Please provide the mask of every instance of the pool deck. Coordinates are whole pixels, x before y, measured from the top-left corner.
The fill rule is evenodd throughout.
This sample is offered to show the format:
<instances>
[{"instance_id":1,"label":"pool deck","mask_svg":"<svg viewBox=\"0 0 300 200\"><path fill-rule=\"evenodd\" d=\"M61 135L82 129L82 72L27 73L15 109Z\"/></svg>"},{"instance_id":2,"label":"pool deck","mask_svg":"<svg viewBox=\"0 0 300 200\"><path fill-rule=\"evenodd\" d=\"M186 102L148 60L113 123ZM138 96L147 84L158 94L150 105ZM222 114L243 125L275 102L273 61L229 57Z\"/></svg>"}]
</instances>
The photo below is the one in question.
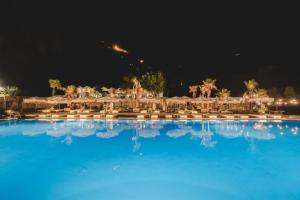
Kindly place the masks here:
<instances>
[{"instance_id":1,"label":"pool deck","mask_svg":"<svg viewBox=\"0 0 300 200\"><path fill-rule=\"evenodd\" d=\"M269 121L280 120L300 120L300 115L273 115L267 114L263 115L253 114L212 114L204 113L194 114L162 113L151 114L133 113L117 113L111 114L89 113L72 114L66 113L29 113L31 114L26 114L21 117L23 118L10 117L2 118L1 120L7 120L30 119L56 120L116 120L120 119L129 120L194 120L198 121L205 120L205 121L210 120L225 120L229 121L233 120L252 121L257 121L257 120L261 121L265 120Z\"/></svg>"}]
</instances>

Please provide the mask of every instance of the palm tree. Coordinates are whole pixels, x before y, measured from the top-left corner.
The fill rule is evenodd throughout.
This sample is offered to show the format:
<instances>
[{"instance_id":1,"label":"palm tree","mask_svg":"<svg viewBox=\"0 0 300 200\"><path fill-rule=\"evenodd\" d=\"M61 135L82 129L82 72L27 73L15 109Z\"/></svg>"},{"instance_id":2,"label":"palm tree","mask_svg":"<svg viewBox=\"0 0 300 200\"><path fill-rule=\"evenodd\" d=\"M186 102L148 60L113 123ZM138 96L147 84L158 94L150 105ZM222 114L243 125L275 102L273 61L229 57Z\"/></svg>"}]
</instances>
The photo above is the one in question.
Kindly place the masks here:
<instances>
[{"instance_id":1,"label":"palm tree","mask_svg":"<svg viewBox=\"0 0 300 200\"><path fill-rule=\"evenodd\" d=\"M246 90L245 94L248 94L251 99L256 91L257 85L258 87L258 82L256 80L252 79L251 80L245 81L244 80L245 87L246 85L247 91Z\"/></svg>"},{"instance_id":2,"label":"palm tree","mask_svg":"<svg viewBox=\"0 0 300 200\"><path fill-rule=\"evenodd\" d=\"M203 83L200 87L201 91L204 92L203 97L206 93L207 97L208 99L211 95L212 90L216 90L217 88L215 84L216 83L216 79L212 79L208 78L207 79L203 81Z\"/></svg>"},{"instance_id":3,"label":"palm tree","mask_svg":"<svg viewBox=\"0 0 300 200\"><path fill-rule=\"evenodd\" d=\"M70 99L74 98L74 96L76 93L76 86L74 85L68 85L65 89L65 95Z\"/></svg>"},{"instance_id":4,"label":"palm tree","mask_svg":"<svg viewBox=\"0 0 300 200\"><path fill-rule=\"evenodd\" d=\"M193 85L189 86L189 93L192 93L192 98L195 98L197 93L197 90L198 86L196 85Z\"/></svg>"},{"instance_id":5,"label":"palm tree","mask_svg":"<svg viewBox=\"0 0 300 200\"><path fill-rule=\"evenodd\" d=\"M15 86L6 86L4 87L0 86L0 97L3 97L4 99L4 109L6 109L6 97L11 96L16 96L19 92L19 88Z\"/></svg>"},{"instance_id":6,"label":"palm tree","mask_svg":"<svg viewBox=\"0 0 300 200\"><path fill-rule=\"evenodd\" d=\"M59 80L55 79L49 79L49 85L51 89L52 87L52 96L55 96L55 93L57 89L61 89L62 88L61 83Z\"/></svg>"},{"instance_id":7,"label":"palm tree","mask_svg":"<svg viewBox=\"0 0 300 200\"><path fill-rule=\"evenodd\" d=\"M217 96L220 98L228 98L230 95L231 91L227 89L223 88L219 90L218 89Z\"/></svg>"}]
</instances>

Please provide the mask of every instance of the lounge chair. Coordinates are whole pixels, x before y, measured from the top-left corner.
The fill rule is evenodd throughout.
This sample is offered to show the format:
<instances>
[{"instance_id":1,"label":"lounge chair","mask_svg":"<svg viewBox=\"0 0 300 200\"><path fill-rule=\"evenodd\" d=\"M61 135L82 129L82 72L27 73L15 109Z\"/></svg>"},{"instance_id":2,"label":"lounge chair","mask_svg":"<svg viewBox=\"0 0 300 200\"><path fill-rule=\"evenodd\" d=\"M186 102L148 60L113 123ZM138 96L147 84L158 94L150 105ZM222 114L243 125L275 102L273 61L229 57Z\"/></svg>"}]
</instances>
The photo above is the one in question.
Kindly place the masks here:
<instances>
[{"instance_id":1,"label":"lounge chair","mask_svg":"<svg viewBox=\"0 0 300 200\"><path fill-rule=\"evenodd\" d=\"M170 114L165 114L165 118L168 119L172 119L173 116Z\"/></svg>"},{"instance_id":2,"label":"lounge chair","mask_svg":"<svg viewBox=\"0 0 300 200\"><path fill-rule=\"evenodd\" d=\"M158 110L154 110L153 113L155 114L159 114L161 112Z\"/></svg>"},{"instance_id":3,"label":"lounge chair","mask_svg":"<svg viewBox=\"0 0 300 200\"><path fill-rule=\"evenodd\" d=\"M202 114L192 114L192 117L196 119L202 119L203 118Z\"/></svg>"},{"instance_id":4,"label":"lounge chair","mask_svg":"<svg viewBox=\"0 0 300 200\"><path fill-rule=\"evenodd\" d=\"M269 118L274 119L282 119L282 115L274 114L270 115L268 115Z\"/></svg>"},{"instance_id":5,"label":"lounge chair","mask_svg":"<svg viewBox=\"0 0 300 200\"><path fill-rule=\"evenodd\" d=\"M238 116L241 120L246 121L248 121L250 117L248 116L250 115L240 115Z\"/></svg>"},{"instance_id":6,"label":"lounge chair","mask_svg":"<svg viewBox=\"0 0 300 200\"><path fill-rule=\"evenodd\" d=\"M93 118L98 119L102 117L100 114L95 114L94 113Z\"/></svg>"},{"instance_id":7,"label":"lounge chair","mask_svg":"<svg viewBox=\"0 0 300 200\"><path fill-rule=\"evenodd\" d=\"M45 109L40 111L43 113L50 113L52 111L49 109Z\"/></svg>"},{"instance_id":8,"label":"lounge chair","mask_svg":"<svg viewBox=\"0 0 300 200\"><path fill-rule=\"evenodd\" d=\"M137 115L137 119L144 119L146 117L143 115Z\"/></svg>"},{"instance_id":9,"label":"lounge chair","mask_svg":"<svg viewBox=\"0 0 300 200\"><path fill-rule=\"evenodd\" d=\"M182 119L187 119L187 115L183 114L179 114L179 118Z\"/></svg>"},{"instance_id":10,"label":"lounge chair","mask_svg":"<svg viewBox=\"0 0 300 200\"><path fill-rule=\"evenodd\" d=\"M113 119L114 117L114 115L110 114L105 115L105 118L108 119Z\"/></svg>"},{"instance_id":11,"label":"lounge chair","mask_svg":"<svg viewBox=\"0 0 300 200\"><path fill-rule=\"evenodd\" d=\"M48 118L48 115L44 114L39 114L38 117L39 118L41 119Z\"/></svg>"},{"instance_id":12,"label":"lounge chair","mask_svg":"<svg viewBox=\"0 0 300 200\"><path fill-rule=\"evenodd\" d=\"M73 114L72 114L68 114L67 117L67 119L73 119L77 116Z\"/></svg>"},{"instance_id":13,"label":"lounge chair","mask_svg":"<svg viewBox=\"0 0 300 200\"><path fill-rule=\"evenodd\" d=\"M212 114L208 115L208 118L211 119L217 119L218 117L219 116L215 114Z\"/></svg>"},{"instance_id":14,"label":"lounge chair","mask_svg":"<svg viewBox=\"0 0 300 200\"><path fill-rule=\"evenodd\" d=\"M151 114L151 119L158 119L158 115L156 114Z\"/></svg>"},{"instance_id":15,"label":"lounge chair","mask_svg":"<svg viewBox=\"0 0 300 200\"><path fill-rule=\"evenodd\" d=\"M111 112L112 114L116 114L120 112L117 110L112 110Z\"/></svg>"},{"instance_id":16,"label":"lounge chair","mask_svg":"<svg viewBox=\"0 0 300 200\"><path fill-rule=\"evenodd\" d=\"M147 110L141 110L140 113L143 114L147 114Z\"/></svg>"},{"instance_id":17,"label":"lounge chair","mask_svg":"<svg viewBox=\"0 0 300 200\"><path fill-rule=\"evenodd\" d=\"M267 119L267 115L263 114L259 114L261 115L253 115L254 118L259 119L263 119L263 120Z\"/></svg>"},{"instance_id":18,"label":"lounge chair","mask_svg":"<svg viewBox=\"0 0 300 200\"><path fill-rule=\"evenodd\" d=\"M282 119L282 115L273 115L273 118L276 119Z\"/></svg>"},{"instance_id":19,"label":"lounge chair","mask_svg":"<svg viewBox=\"0 0 300 200\"><path fill-rule=\"evenodd\" d=\"M181 114L185 114L185 111L184 110L180 110L176 113Z\"/></svg>"},{"instance_id":20,"label":"lounge chair","mask_svg":"<svg viewBox=\"0 0 300 200\"><path fill-rule=\"evenodd\" d=\"M235 119L235 116L231 114L224 114L220 116L225 117L223 118L231 120Z\"/></svg>"},{"instance_id":21,"label":"lounge chair","mask_svg":"<svg viewBox=\"0 0 300 200\"><path fill-rule=\"evenodd\" d=\"M77 113L77 110L70 110L69 113L73 114Z\"/></svg>"},{"instance_id":22,"label":"lounge chair","mask_svg":"<svg viewBox=\"0 0 300 200\"><path fill-rule=\"evenodd\" d=\"M133 112L140 112L140 109L138 108L133 108Z\"/></svg>"},{"instance_id":23,"label":"lounge chair","mask_svg":"<svg viewBox=\"0 0 300 200\"><path fill-rule=\"evenodd\" d=\"M81 114L80 113L79 118L84 119L91 117L93 116L91 115L85 114Z\"/></svg>"},{"instance_id":24,"label":"lounge chair","mask_svg":"<svg viewBox=\"0 0 300 200\"><path fill-rule=\"evenodd\" d=\"M51 118L55 118L56 119L61 118L61 115L57 114L53 114L52 113Z\"/></svg>"}]
</instances>

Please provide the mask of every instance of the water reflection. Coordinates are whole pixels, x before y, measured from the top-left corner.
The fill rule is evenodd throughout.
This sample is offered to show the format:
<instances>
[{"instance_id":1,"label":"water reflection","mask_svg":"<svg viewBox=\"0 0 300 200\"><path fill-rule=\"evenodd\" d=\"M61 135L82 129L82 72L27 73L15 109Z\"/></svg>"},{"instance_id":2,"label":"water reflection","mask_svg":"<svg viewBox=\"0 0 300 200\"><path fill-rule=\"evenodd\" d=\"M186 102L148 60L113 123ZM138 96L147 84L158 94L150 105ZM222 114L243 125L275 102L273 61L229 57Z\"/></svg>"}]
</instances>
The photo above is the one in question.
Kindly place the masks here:
<instances>
[{"instance_id":1,"label":"water reflection","mask_svg":"<svg viewBox=\"0 0 300 200\"><path fill-rule=\"evenodd\" d=\"M251 142L251 146L255 146L255 140L273 140L284 135L297 135L299 130L299 122L293 121L292 122L286 121L273 122L267 121L250 121L246 122L238 121L159 121L109 120L101 120L97 121L89 120L82 120L64 121L19 121L11 123L0 123L0 136L5 136L19 133L28 136L38 136L45 135L49 137L56 138L63 143L70 144L73 142L73 137L85 138L88 137L96 137L100 139L112 139L120 136L124 132L125 137L130 136L133 144L133 151L139 150L144 139L154 139L158 137L168 137L174 139L190 139L195 141L199 141L200 145L211 148L217 145L218 137L222 137L228 139L244 139Z\"/></svg>"}]
</instances>

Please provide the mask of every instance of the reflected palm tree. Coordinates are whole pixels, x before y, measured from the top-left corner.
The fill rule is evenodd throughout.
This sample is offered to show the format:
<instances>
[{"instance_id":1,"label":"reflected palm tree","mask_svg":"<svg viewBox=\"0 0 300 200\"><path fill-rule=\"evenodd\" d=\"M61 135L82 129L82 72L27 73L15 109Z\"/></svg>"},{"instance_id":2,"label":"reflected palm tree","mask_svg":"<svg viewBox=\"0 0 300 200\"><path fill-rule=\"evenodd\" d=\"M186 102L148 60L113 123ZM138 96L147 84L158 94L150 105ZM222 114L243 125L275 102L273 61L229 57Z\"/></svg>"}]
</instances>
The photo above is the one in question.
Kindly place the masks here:
<instances>
[{"instance_id":1,"label":"reflected palm tree","mask_svg":"<svg viewBox=\"0 0 300 200\"><path fill-rule=\"evenodd\" d=\"M131 139L132 139L133 145L133 152L135 152L139 151L140 147L141 147L141 143L139 141L139 133L138 135L139 128L140 127L136 126L133 131L134 133L134 134Z\"/></svg>"},{"instance_id":2,"label":"reflected palm tree","mask_svg":"<svg viewBox=\"0 0 300 200\"><path fill-rule=\"evenodd\" d=\"M210 127L210 123L208 120L206 123L207 123L207 130L205 130L205 126L205 122L203 122L202 123L202 130L201 145L202 145L207 148L213 148L216 144L217 142L212 140L213 133L211 132Z\"/></svg>"}]
</instances>

